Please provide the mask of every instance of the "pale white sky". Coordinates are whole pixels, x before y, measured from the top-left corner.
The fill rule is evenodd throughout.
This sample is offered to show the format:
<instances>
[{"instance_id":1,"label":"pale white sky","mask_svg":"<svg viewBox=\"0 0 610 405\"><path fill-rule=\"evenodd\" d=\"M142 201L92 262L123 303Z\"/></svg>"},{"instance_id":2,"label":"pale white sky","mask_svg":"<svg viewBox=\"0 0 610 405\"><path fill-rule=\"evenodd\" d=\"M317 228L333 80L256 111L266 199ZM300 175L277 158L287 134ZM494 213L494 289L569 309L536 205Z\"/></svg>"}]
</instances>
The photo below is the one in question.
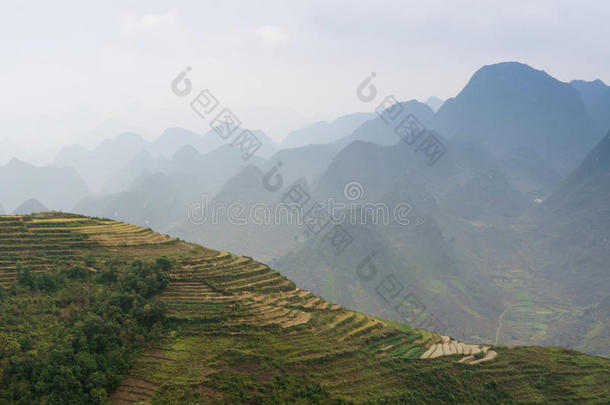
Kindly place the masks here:
<instances>
[{"instance_id":1,"label":"pale white sky","mask_svg":"<svg viewBox=\"0 0 610 405\"><path fill-rule=\"evenodd\" d=\"M479 66L514 59L544 70L561 80L600 78L610 84L610 23L610 2L606 1L403 1L117 1L94 2L72 1L6 1L0 3L0 164L12 155L39 161L49 160L61 144L78 142L90 146L117 131L134 128L149 138L157 136L164 127L181 126L204 133L207 124L196 117L186 101L170 92L170 82L185 66L192 66L191 78L195 89L209 88L224 105L232 109L247 127L265 130L273 139L281 139L287 132L312 121L375 108L356 99L355 88L368 73L376 72L376 85L382 94L395 94L397 98L426 100L431 94L443 98L455 96Z\"/></svg>"}]
</instances>

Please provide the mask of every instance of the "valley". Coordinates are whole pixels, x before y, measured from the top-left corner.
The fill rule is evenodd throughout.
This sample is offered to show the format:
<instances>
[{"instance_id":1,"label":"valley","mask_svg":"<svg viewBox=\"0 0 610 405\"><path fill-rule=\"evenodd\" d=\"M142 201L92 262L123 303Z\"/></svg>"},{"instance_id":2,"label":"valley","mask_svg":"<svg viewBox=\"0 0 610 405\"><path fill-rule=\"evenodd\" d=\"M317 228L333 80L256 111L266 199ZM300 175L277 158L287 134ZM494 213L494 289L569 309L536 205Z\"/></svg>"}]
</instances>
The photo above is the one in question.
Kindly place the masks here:
<instances>
[{"instance_id":1,"label":"valley","mask_svg":"<svg viewBox=\"0 0 610 405\"><path fill-rule=\"evenodd\" d=\"M610 67L605 38L610 37L610 2L553 0L499 2L390 0L278 1L79 2L79 0L0 2L0 299L0 405L347 405L610 404Z\"/></svg>"}]
</instances>

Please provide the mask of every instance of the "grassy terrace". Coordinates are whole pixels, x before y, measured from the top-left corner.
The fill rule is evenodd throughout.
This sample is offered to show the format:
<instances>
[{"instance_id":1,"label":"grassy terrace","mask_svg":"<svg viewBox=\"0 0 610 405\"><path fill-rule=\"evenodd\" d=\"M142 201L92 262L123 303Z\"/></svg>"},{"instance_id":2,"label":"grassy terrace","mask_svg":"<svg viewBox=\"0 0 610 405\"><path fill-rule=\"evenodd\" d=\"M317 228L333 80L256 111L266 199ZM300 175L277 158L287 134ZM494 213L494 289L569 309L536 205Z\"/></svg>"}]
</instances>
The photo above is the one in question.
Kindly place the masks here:
<instances>
[{"instance_id":1,"label":"grassy terrace","mask_svg":"<svg viewBox=\"0 0 610 405\"><path fill-rule=\"evenodd\" d=\"M575 402L606 403L610 401L610 360L561 349L534 347L492 347L499 354L493 360L473 365L457 363L460 356L446 356L425 360L419 358L431 345L442 341L440 336L402 324L361 314L330 303L296 287L292 282L268 267L249 258L211 250L157 234L147 229L104 219L96 219L60 213L49 213L22 217L0 217L0 283L7 288L13 283L20 269L27 267L33 272L48 271L63 262L77 263L97 271L87 263L108 261L118 258L147 261L164 256L174 263L169 272L171 281L158 297L167 309L163 332L154 343L142 346L142 352L132 363L119 388L110 397L113 403L197 404L206 403L526 403Z\"/></svg>"},{"instance_id":2,"label":"grassy terrace","mask_svg":"<svg viewBox=\"0 0 610 405\"><path fill-rule=\"evenodd\" d=\"M32 216L0 216L0 285L7 287L16 279L18 267L28 267L33 272L45 271L60 262L84 263L87 255L102 251L110 253L113 249L130 246L139 247L174 244L176 240L136 226L109 220L98 220L69 214L49 213Z\"/></svg>"}]
</instances>

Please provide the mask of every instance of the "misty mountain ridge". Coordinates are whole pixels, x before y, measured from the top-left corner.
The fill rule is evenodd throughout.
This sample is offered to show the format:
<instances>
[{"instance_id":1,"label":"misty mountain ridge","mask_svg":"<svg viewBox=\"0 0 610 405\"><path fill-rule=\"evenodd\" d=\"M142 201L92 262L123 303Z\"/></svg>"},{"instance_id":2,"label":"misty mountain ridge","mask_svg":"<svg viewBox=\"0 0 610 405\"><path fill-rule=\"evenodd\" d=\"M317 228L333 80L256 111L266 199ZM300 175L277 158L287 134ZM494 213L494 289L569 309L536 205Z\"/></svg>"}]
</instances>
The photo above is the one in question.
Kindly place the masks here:
<instances>
[{"instance_id":1,"label":"misty mountain ridge","mask_svg":"<svg viewBox=\"0 0 610 405\"><path fill-rule=\"evenodd\" d=\"M337 118L332 122L322 121L314 123L304 128L296 130L288 134L283 140L281 144L281 148L292 148L316 144L327 144L347 136L367 121L376 118L375 113L354 113L352 114L344 115Z\"/></svg>"},{"instance_id":2,"label":"misty mountain ridge","mask_svg":"<svg viewBox=\"0 0 610 405\"><path fill-rule=\"evenodd\" d=\"M596 142L595 134L584 103L576 89L569 84L558 81L543 71L534 69L527 65L515 62L505 62L483 67L476 72L465 87L457 96L446 101L435 117L435 127L442 133L449 137L457 137L482 143L502 160L509 158L515 150L525 148L533 150L542 159L564 175L573 169Z\"/></svg>"},{"instance_id":3,"label":"misty mountain ridge","mask_svg":"<svg viewBox=\"0 0 610 405\"><path fill-rule=\"evenodd\" d=\"M54 161L54 165L73 167L77 170L94 191L120 191L129 180L117 179L117 168L130 168L148 170L158 170L164 167L163 161L153 164L142 162L142 152L148 152L153 159L170 159L180 149L185 146L189 146L201 153L209 153L224 146L232 144L222 139L212 129L202 136L186 129L177 127L167 129L157 138L153 141L146 141L140 135L132 133L123 133L114 138L103 141L96 148L89 150L78 145L74 145L63 148L58 154ZM261 131L252 131L262 144L261 148L256 152L257 156L269 156L276 152L276 144ZM132 178L140 173L131 174ZM130 162L135 159L140 161Z\"/></svg>"},{"instance_id":4,"label":"misty mountain ridge","mask_svg":"<svg viewBox=\"0 0 610 405\"><path fill-rule=\"evenodd\" d=\"M584 102L595 129L597 135L605 134L610 128L610 87L598 79L593 81L573 80L570 83L580 94Z\"/></svg>"},{"instance_id":5,"label":"misty mountain ridge","mask_svg":"<svg viewBox=\"0 0 610 405\"><path fill-rule=\"evenodd\" d=\"M267 148L244 162L241 151L211 131L202 136L181 128L167 128L157 140L148 143L136 134L123 134L90 150L75 146L64 149L59 160L81 166L90 177L103 182L102 194L81 193L72 206L77 213L120 220L155 229L212 247L232 251L276 263L281 270L317 293L356 308L395 319L395 315L367 290L366 284L346 272L358 265L358 255L348 259L310 253L325 234L315 235L305 226L249 223L238 226L221 216L219 223L194 224L188 211L207 198L209 205L239 203L246 209L263 202L272 211L296 183L310 196L309 202L333 200L357 205L380 204L393 210L399 202L411 204L411 225L344 224L355 240L355 253L373 249L379 254L375 260L380 268L395 269L400 280L418 290L418 298L461 338L493 341L497 319L504 307L517 303L524 308L545 308L541 315L523 310L523 319L509 317L505 341L553 344L560 341L586 351L605 354L600 336L566 338L566 330L590 304L590 323L579 323L581 330L592 331L606 313L601 292L586 301L579 295L588 284L597 280L595 291L603 291L604 248L608 237L598 216L607 214L604 176L606 150L603 141L585 161L586 145L596 137L591 111L605 93L603 82L562 83L543 72L519 63L502 63L481 68L458 95L444 103L436 114L430 106L412 99L376 113L358 113L340 117L330 123L318 123L294 132L280 149L255 131ZM422 125L422 138L434 134L447 150L441 159L431 167L423 154L396 134L396 122L383 119L396 110L413 115ZM346 197L345 185L356 182L362 187L362 196L355 202ZM516 293L511 283L538 288L531 301ZM581 284L573 284L569 272L579 265L588 275ZM24 195L11 206L1 198L8 211L28 198L38 198L52 209L57 208L40 195ZM558 311L561 296L574 307L566 315ZM556 254L552 244L566 244L566 248ZM582 252L572 258L567 257L578 245ZM314 143L286 148L291 142ZM592 253L602 260L586 261ZM578 223L591 223L591 232ZM530 222L545 227L534 231ZM581 168L567 175L582 160ZM569 245L576 238L584 242ZM540 333L541 324L549 331Z\"/></svg>"},{"instance_id":6,"label":"misty mountain ridge","mask_svg":"<svg viewBox=\"0 0 610 405\"><path fill-rule=\"evenodd\" d=\"M394 106L389 105L377 114L375 118L365 122L349 135L334 142L331 145L338 149L342 149L354 141L362 141L375 143L381 145L393 145L397 143L400 138L395 131L396 125L399 123L388 122L383 118L388 110L393 107L400 111L400 118L405 117L411 114L426 128L430 128L433 120L434 114L433 110L427 105L414 99L404 102L399 102Z\"/></svg>"},{"instance_id":7,"label":"misty mountain ridge","mask_svg":"<svg viewBox=\"0 0 610 405\"><path fill-rule=\"evenodd\" d=\"M13 215L27 215L49 211L47 207L45 207L39 200L32 198L25 201L21 204L13 211Z\"/></svg>"},{"instance_id":8,"label":"misty mountain ridge","mask_svg":"<svg viewBox=\"0 0 610 405\"><path fill-rule=\"evenodd\" d=\"M89 188L73 168L47 166L37 167L13 158L10 162L0 168L0 199L8 212L12 212L16 207L27 199L34 198L44 202L49 208L57 210L70 210L76 202L89 193Z\"/></svg>"},{"instance_id":9,"label":"misty mountain ridge","mask_svg":"<svg viewBox=\"0 0 610 405\"><path fill-rule=\"evenodd\" d=\"M426 100L425 104L427 104L433 111L435 114L441 108L445 101L437 97L433 96L431 96Z\"/></svg>"}]
</instances>

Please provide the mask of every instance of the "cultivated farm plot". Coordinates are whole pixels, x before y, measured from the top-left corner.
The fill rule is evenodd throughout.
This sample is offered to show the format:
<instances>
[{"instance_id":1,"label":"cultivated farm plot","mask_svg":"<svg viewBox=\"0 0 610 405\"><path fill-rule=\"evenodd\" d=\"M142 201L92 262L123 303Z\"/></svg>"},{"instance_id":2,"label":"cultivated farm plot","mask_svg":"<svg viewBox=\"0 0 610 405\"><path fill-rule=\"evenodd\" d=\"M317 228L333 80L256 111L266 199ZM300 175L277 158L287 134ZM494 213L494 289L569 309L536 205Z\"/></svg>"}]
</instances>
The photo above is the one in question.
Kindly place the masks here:
<instances>
[{"instance_id":1,"label":"cultivated farm plot","mask_svg":"<svg viewBox=\"0 0 610 405\"><path fill-rule=\"evenodd\" d=\"M110 220L100 220L71 214L57 213L43 213L27 216L0 216L0 285L7 287L17 278L18 267L35 272L45 271L60 262L69 262L73 264L82 264L88 251L95 248L128 246L135 247L156 246L175 243L176 239L155 233L147 229Z\"/></svg>"},{"instance_id":2,"label":"cultivated farm plot","mask_svg":"<svg viewBox=\"0 0 610 405\"><path fill-rule=\"evenodd\" d=\"M591 373L603 376L605 364L597 359L561 349L489 347L459 343L451 338L349 310L299 288L284 276L252 258L215 251L157 234L147 229L113 221L59 213L48 213L21 217L0 216L0 284L10 286L16 278L18 267L27 267L34 271L47 271L64 262L84 266L90 254L100 261L119 259L153 261L163 256L171 260L170 282L156 298L166 304L168 330L137 357L111 400L116 404L149 403L243 403L243 398L275 392L279 387L318 387L330 396L353 404L371 401L396 403L397 398L408 398L416 387L419 402L467 401L473 390L486 390L490 381L497 385L490 391L528 402L543 402L548 399L569 397L575 400L594 400L603 396L600 378L583 378ZM559 388L540 394L539 377L543 372L546 379L555 379ZM465 380L471 386L464 392Z\"/></svg>"}]
</instances>

